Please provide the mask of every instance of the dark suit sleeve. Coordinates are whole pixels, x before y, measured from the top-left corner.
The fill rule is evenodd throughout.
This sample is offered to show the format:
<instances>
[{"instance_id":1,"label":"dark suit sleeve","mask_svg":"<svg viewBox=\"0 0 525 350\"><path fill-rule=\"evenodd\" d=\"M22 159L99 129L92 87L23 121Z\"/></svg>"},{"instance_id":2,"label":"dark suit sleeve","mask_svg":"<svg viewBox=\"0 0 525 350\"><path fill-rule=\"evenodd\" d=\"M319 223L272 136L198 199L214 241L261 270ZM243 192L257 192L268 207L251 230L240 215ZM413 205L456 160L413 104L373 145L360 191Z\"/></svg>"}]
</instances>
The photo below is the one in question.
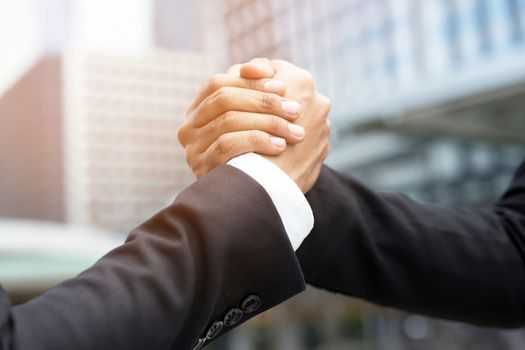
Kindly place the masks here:
<instances>
[{"instance_id":1,"label":"dark suit sleeve","mask_svg":"<svg viewBox=\"0 0 525 350\"><path fill-rule=\"evenodd\" d=\"M125 243L102 258L93 266L78 276L61 284L24 305L11 307L3 292L0 298L0 313L1 349L9 350L82 349L192 349L199 341L205 345L242 322L298 293L304 289L304 280L299 265L276 210L263 188L242 172L229 166L223 166L198 181L178 196L173 204L133 231Z\"/></svg>"},{"instance_id":2,"label":"dark suit sleeve","mask_svg":"<svg viewBox=\"0 0 525 350\"><path fill-rule=\"evenodd\" d=\"M438 317L471 322L476 324L508 327L525 325L525 271L524 267L525 241L525 170L523 164L516 174L509 189L495 205L487 208L457 209L417 203L403 195L376 193L355 179L324 168L317 183L307 197L314 213L315 225L312 232L303 243L298 254L306 281L315 286L389 306Z\"/></svg>"}]
</instances>

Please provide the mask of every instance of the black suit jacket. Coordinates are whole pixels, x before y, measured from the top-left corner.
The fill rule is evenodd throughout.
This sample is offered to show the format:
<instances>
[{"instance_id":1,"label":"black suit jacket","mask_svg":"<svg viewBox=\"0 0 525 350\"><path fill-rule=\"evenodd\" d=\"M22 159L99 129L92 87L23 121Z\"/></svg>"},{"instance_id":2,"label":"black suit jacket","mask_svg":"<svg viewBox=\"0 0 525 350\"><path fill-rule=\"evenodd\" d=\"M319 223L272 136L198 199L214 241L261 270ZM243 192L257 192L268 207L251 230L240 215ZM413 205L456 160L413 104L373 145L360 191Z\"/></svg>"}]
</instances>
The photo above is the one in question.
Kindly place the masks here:
<instances>
[{"instance_id":1,"label":"black suit jacket","mask_svg":"<svg viewBox=\"0 0 525 350\"><path fill-rule=\"evenodd\" d=\"M420 204L403 195L374 192L355 179L324 168L317 183L307 196L315 217L315 227L297 252L307 282L318 287L361 298L384 305L439 317L493 326L522 326L525 322L525 166L522 164L507 191L495 205L485 208L453 208Z\"/></svg>"},{"instance_id":2,"label":"black suit jacket","mask_svg":"<svg viewBox=\"0 0 525 350\"><path fill-rule=\"evenodd\" d=\"M24 305L11 307L5 293L0 293L0 348L4 350L155 349L186 349L199 348L251 317L279 303L304 289L304 282L299 265L276 210L263 188L242 172L229 166L222 166L198 181L178 196L173 204L133 231L125 243L102 258L93 266L78 276L61 284Z\"/></svg>"}]
</instances>

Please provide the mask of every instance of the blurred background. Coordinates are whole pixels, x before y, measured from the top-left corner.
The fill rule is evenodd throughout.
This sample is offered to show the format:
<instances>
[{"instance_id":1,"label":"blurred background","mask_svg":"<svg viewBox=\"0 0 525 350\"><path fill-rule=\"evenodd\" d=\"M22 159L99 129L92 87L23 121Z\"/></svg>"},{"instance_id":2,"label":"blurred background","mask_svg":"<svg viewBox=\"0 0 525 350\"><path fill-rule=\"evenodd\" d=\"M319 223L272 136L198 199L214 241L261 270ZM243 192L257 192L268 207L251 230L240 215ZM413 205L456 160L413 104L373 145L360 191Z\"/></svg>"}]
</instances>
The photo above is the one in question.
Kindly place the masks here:
<instances>
[{"instance_id":1,"label":"blurred background","mask_svg":"<svg viewBox=\"0 0 525 350\"><path fill-rule=\"evenodd\" d=\"M23 302L89 266L108 250L122 242L129 230L172 201L178 192L193 181L175 133L194 94L211 73L224 71L229 65L259 56L286 59L313 72L319 91L332 99L333 151L327 163L341 171L352 173L377 189L405 193L421 201L457 205L489 205L500 195L525 153L525 0L201 0L188 2L159 0L0 0L0 280L15 303ZM215 349L400 349L523 349L525 330L499 331L409 314L312 289L236 329L208 348Z\"/></svg>"}]
</instances>

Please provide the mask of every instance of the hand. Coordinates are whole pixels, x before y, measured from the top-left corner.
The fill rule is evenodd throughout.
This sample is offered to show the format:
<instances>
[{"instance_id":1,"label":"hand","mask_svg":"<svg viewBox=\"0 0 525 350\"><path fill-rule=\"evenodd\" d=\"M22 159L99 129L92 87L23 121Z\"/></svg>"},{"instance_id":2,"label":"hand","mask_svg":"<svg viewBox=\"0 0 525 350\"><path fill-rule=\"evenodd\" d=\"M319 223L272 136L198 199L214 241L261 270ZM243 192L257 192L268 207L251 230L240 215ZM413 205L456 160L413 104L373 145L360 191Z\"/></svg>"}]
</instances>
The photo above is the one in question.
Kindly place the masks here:
<instances>
[{"instance_id":1,"label":"hand","mask_svg":"<svg viewBox=\"0 0 525 350\"><path fill-rule=\"evenodd\" d=\"M299 144L288 146L285 152L275 157L265 157L277 165L294 180L304 193L308 192L317 180L323 163L329 152L329 136L331 127L327 118L331 107L329 100L316 91L312 75L307 71L299 68L285 61L273 60L271 64L276 72L273 78L284 81L287 87L284 97L297 101L301 104L301 111L296 123L303 126L305 130L305 139ZM270 60L258 59L240 67L239 71L243 78L259 78L268 76Z\"/></svg>"},{"instance_id":2,"label":"hand","mask_svg":"<svg viewBox=\"0 0 525 350\"><path fill-rule=\"evenodd\" d=\"M249 152L255 152L266 155L277 155L283 152L287 144L294 144L300 142L304 136L304 129L300 126L288 122L297 119L300 107L297 102L282 97L286 88L284 82L273 79L245 79L233 74L219 74L212 77L198 95L188 110L187 119L179 129L178 134L179 141L185 149L187 162L197 177L201 177L219 165L223 164L238 155ZM273 74L273 68L270 72L263 72L267 75ZM240 67L234 65L233 70Z\"/></svg>"},{"instance_id":3,"label":"hand","mask_svg":"<svg viewBox=\"0 0 525 350\"><path fill-rule=\"evenodd\" d=\"M286 152L280 156L266 158L276 164L292 178L305 194L311 188L317 179L323 162L329 151L329 143L330 124L327 118L330 108L329 100L316 92L313 79L310 73L284 61L270 61L266 59L256 59L244 65L236 65L229 69L231 83L239 83L230 75L241 75L244 86L251 84L249 88L261 89L261 81L266 81L274 75L274 81L284 81L286 88L279 91L284 97L296 97L303 105L299 113L301 117L296 121L307 128L306 132L307 138L303 148L303 144L289 145ZM266 153L258 151L253 140L247 142L250 138L249 133L240 134L234 131L240 121L238 118L230 124L228 130L231 135L225 133L217 139L222 140L223 146L210 146L207 150L205 155L200 156L194 152L189 152L199 141L195 138L186 138L189 134L188 125L195 135L205 135L210 133L208 126L189 122L185 123L179 134L179 138L187 151L187 160L197 176L201 176L221 164L225 163L230 159L245 152L255 152L270 155L278 155L284 152L284 147L280 152ZM215 79L218 84L209 84L200 94L190 109L215 91L217 86L223 87L227 84L226 80L220 82ZM228 157L224 157L224 149L229 149ZM234 149L234 142L239 146ZM278 118L273 120L279 122ZM215 123L212 118L211 123Z\"/></svg>"}]
</instances>

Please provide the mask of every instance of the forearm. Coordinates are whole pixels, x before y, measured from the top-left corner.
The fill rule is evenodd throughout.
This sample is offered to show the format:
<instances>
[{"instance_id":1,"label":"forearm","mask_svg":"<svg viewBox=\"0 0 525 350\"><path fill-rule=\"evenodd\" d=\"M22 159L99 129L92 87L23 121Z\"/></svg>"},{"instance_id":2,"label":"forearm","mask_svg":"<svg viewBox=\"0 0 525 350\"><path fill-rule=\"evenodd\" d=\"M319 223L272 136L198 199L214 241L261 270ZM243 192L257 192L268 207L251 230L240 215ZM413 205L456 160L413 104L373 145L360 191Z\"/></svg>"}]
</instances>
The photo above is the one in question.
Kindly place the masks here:
<instances>
[{"instance_id":1,"label":"forearm","mask_svg":"<svg viewBox=\"0 0 525 350\"><path fill-rule=\"evenodd\" d=\"M308 196L315 218L314 230L305 241L298 254L307 282L320 287L362 298L378 303L440 317L501 326L515 326L524 323L525 273L520 247L509 237L508 228L500 213L494 209L454 209L419 204L402 195L376 193L352 178L343 176L325 168L317 184Z\"/></svg>"},{"instance_id":2,"label":"forearm","mask_svg":"<svg viewBox=\"0 0 525 350\"><path fill-rule=\"evenodd\" d=\"M230 308L239 308L244 298L254 293L261 297L262 305L256 312L243 314L241 322L305 289L298 263L271 200L255 182L239 171L228 166L224 166L204 177L181 194L172 206L164 210L132 232L125 244L106 255L90 269L27 304L0 312L5 319L0 327L5 348L18 350L33 349L190 349L206 332L210 324L223 318ZM221 334L232 328L224 326Z\"/></svg>"}]
</instances>

